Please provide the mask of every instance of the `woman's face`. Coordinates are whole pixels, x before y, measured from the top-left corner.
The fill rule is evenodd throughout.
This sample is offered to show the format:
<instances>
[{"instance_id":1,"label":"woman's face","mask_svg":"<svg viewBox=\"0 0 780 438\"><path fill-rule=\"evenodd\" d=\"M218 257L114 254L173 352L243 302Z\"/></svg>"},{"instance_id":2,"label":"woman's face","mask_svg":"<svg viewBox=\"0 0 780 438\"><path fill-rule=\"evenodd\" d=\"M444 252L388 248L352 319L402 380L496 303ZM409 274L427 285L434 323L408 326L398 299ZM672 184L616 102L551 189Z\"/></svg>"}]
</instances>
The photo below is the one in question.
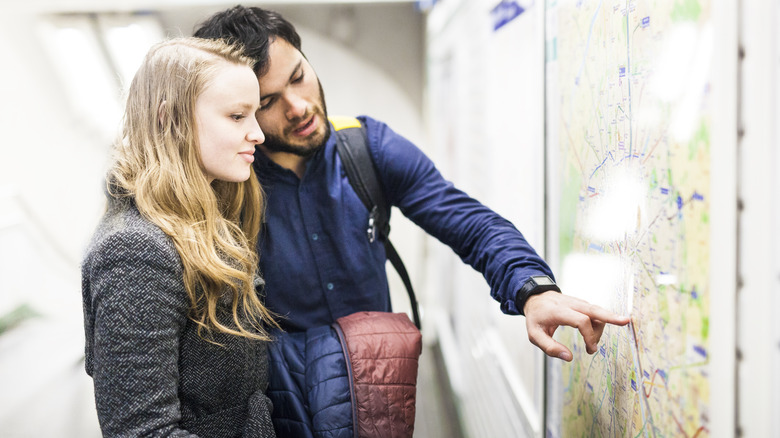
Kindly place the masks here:
<instances>
[{"instance_id":1,"label":"woman's face","mask_svg":"<svg viewBox=\"0 0 780 438\"><path fill-rule=\"evenodd\" d=\"M218 70L197 99L195 105L195 117L203 171L210 182L216 179L228 182L245 182L250 176L250 167L254 159L255 145L263 143L265 138L255 116L259 108L259 88L257 79L250 67L237 65L225 62Z\"/></svg>"}]
</instances>

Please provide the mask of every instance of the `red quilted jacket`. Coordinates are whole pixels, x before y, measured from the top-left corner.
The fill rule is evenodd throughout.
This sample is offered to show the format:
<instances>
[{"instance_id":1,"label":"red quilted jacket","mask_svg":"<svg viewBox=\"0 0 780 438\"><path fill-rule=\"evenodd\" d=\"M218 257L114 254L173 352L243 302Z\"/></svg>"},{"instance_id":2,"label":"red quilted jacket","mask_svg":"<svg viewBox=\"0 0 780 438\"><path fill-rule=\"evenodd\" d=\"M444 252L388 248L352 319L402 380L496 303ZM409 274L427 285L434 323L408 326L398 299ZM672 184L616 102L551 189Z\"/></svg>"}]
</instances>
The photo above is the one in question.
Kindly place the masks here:
<instances>
[{"instance_id":1,"label":"red quilted jacket","mask_svg":"<svg viewBox=\"0 0 780 438\"><path fill-rule=\"evenodd\" d=\"M386 437L391 438L412 437L414 429L418 360L422 350L421 334L406 314L378 312L359 312L338 319L336 324L341 330L340 336L347 345L347 362L351 368L353 411L356 437Z\"/></svg>"}]
</instances>

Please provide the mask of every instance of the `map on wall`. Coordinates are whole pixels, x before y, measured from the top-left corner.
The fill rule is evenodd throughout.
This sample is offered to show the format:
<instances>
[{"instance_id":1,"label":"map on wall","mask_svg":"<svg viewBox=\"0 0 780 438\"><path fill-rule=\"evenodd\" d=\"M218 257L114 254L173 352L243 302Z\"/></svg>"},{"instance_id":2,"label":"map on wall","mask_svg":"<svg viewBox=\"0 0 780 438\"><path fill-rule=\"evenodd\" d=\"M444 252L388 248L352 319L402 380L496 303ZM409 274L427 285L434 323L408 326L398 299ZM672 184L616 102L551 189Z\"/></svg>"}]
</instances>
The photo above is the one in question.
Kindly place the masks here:
<instances>
[{"instance_id":1,"label":"map on wall","mask_svg":"<svg viewBox=\"0 0 780 438\"><path fill-rule=\"evenodd\" d=\"M628 327L606 327L597 352L588 356L579 333L569 328L559 330L555 337L573 351L573 362L549 361L547 437L688 437L709 436L710 380L708 376L710 301L709 297L710 205L711 59L714 48L709 0L617 1L548 0L546 36L548 144L552 214L552 250L557 252L557 279L565 291L632 318Z\"/></svg>"}]
</instances>

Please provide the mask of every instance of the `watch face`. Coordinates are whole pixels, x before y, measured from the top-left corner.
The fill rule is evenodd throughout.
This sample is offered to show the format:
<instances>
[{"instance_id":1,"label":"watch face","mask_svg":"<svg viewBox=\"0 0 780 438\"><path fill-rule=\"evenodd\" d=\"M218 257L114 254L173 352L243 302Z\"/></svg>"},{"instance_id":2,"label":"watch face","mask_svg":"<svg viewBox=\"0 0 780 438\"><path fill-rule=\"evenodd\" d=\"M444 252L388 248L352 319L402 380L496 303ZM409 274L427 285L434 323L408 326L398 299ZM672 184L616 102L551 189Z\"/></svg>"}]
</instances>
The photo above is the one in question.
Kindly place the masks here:
<instances>
[{"instance_id":1,"label":"watch face","mask_svg":"<svg viewBox=\"0 0 780 438\"><path fill-rule=\"evenodd\" d=\"M531 277L537 285L549 285L556 284L547 276L535 276Z\"/></svg>"}]
</instances>

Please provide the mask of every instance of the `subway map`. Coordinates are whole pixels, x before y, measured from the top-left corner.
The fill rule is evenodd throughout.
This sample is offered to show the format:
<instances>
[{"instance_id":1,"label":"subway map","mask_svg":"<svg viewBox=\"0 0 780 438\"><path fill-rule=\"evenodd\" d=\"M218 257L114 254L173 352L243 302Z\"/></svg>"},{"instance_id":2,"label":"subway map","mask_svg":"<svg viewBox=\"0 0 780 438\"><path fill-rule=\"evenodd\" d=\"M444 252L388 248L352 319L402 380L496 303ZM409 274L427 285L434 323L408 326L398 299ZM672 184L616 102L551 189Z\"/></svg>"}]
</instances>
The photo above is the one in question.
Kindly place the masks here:
<instances>
[{"instance_id":1,"label":"subway map","mask_svg":"<svg viewBox=\"0 0 780 438\"><path fill-rule=\"evenodd\" d=\"M706 0L610 1L548 0L546 29L548 145L555 182L551 199L558 209L557 242L559 265L556 276L565 291L632 318L628 327L606 327L597 353L589 356L577 331L567 328L558 331L555 338L573 350L573 362L549 361L547 437L709 437L710 384L708 376L709 340L710 141L711 123L710 92L713 43L710 3Z\"/></svg>"}]
</instances>

